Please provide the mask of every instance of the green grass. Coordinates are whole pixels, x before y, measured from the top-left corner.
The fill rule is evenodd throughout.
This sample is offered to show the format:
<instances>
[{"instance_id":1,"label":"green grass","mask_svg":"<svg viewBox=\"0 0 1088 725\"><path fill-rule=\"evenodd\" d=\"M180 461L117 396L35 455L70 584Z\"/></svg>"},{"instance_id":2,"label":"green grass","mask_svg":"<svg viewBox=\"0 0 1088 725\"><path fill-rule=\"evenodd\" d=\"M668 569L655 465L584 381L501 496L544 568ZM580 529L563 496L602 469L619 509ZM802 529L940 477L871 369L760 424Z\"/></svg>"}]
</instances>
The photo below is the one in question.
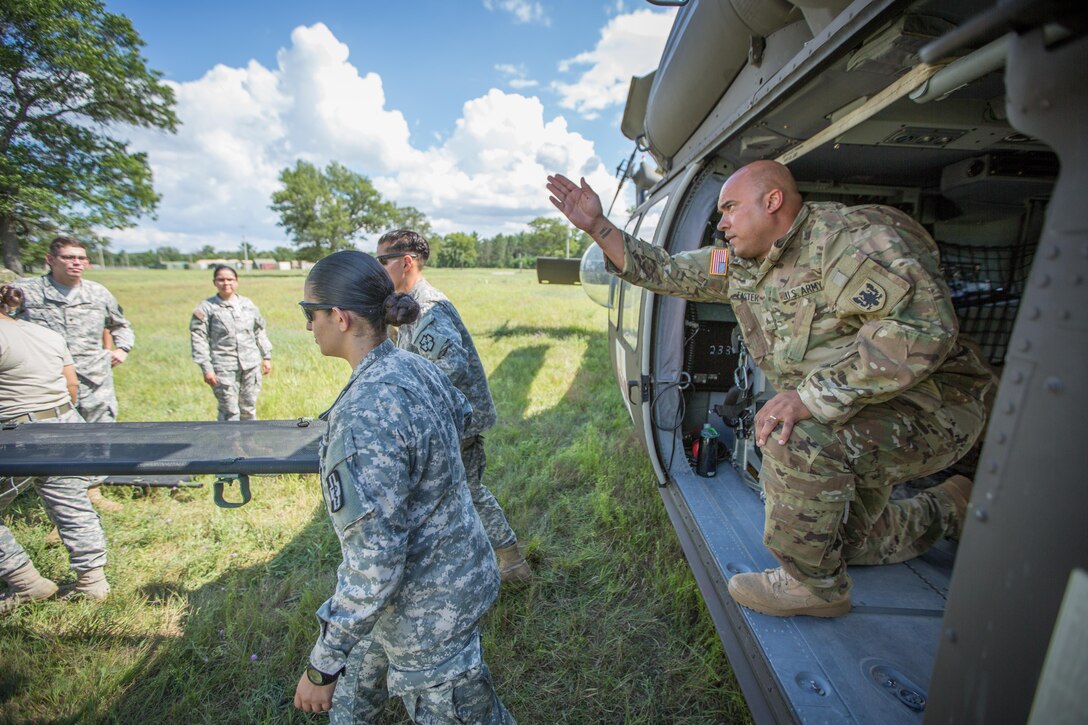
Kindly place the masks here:
<instances>
[{"instance_id":1,"label":"green grass","mask_svg":"<svg viewBox=\"0 0 1088 725\"><path fill-rule=\"evenodd\" d=\"M472 331L488 372L500 419L487 438L488 468L484 483L497 495L527 551L536 576L528 587L504 589L484 623L484 653L504 703L521 722L746 723L747 710L658 495L652 471L633 433L609 367L605 313L576 288L536 285L534 272L433 269L427 277L454 300ZM123 512L103 515L109 546L112 597L102 604L48 602L25 606L0 619L0 722L231 723L324 721L295 711L290 703L301 667L316 635L315 610L331 591L340 554L313 475L254 478L254 501L240 510L221 510L212 504L208 487L170 492L108 487L106 496L126 503ZM116 374L122 421L215 419L215 401L189 356L187 321L196 302L214 292L209 272L103 270L89 275L114 291L136 329L137 347ZM254 299L266 317L274 347L274 374L266 379L257 410L261 418L315 416L331 403L350 372L345 362L321 357L295 303L301 298L302 275L244 274L239 292ZM36 495L26 492L2 516L46 576L71 581L64 550L42 544L50 528ZM404 709L397 701L387 707L387 722L406 722Z\"/></svg>"}]
</instances>

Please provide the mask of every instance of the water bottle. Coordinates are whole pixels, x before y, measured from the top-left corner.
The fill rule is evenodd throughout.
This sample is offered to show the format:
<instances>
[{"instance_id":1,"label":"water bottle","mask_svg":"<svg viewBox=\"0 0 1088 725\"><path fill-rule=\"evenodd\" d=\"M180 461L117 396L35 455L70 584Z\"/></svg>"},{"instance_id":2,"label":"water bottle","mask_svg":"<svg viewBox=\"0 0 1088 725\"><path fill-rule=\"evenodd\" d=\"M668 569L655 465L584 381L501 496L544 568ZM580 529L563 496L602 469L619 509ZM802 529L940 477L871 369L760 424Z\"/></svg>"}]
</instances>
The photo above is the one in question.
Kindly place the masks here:
<instances>
[{"instance_id":1,"label":"water bottle","mask_svg":"<svg viewBox=\"0 0 1088 725\"><path fill-rule=\"evenodd\" d=\"M705 423L701 432L696 464L696 470L699 475L705 477L712 477L716 475L717 444L718 432L709 423Z\"/></svg>"}]
</instances>

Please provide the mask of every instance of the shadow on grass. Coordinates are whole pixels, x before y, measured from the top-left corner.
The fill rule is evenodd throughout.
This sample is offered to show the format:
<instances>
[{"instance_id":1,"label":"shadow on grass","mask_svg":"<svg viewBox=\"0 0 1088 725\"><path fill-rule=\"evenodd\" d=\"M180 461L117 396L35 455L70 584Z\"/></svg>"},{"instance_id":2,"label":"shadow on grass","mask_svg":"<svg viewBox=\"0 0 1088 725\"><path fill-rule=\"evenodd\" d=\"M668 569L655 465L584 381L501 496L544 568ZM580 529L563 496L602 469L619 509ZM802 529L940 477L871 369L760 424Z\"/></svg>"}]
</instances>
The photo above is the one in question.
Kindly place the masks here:
<instances>
[{"instance_id":1,"label":"shadow on grass","mask_svg":"<svg viewBox=\"0 0 1088 725\"><path fill-rule=\"evenodd\" d=\"M648 581L659 574L630 566L651 557L669 565L666 576L685 566L667 524L647 465L631 433L609 365L607 335L573 327L543 329L505 328L504 336L539 334L546 339L589 338L580 366L558 404L530 415L530 390L544 366L551 345L533 341L508 353L490 378L501 419L487 437L489 468L484 481L501 500L534 568L534 580L522 588L505 588L484 622L484 653L502 700L521 722L734 722L743 717L723 673L724 659L705 653L707 632L683 625L692 612L674 613L675 599L661 596L662 585ZM327 717L306 715L293 709L293 691L317 632L314 611L333 589L341 552L315 486L312 518L268 562L235 568L194 590L166 581L148 583L141 592L149 608L182 601L177 637L162 636L143 646L124 681L107 683L100 698L62 709L73 714L57 722L144 722L273 723L325 722ZM107 650L125 638L111 635L109 601L102 614L95 650ZM25 688L30 672L6 671L0 681L0 693L13 695ZM391 703L382 723L407 721L401 704ZM101 700L113 700L103 714Z\"/></svg>"}]
</instances>

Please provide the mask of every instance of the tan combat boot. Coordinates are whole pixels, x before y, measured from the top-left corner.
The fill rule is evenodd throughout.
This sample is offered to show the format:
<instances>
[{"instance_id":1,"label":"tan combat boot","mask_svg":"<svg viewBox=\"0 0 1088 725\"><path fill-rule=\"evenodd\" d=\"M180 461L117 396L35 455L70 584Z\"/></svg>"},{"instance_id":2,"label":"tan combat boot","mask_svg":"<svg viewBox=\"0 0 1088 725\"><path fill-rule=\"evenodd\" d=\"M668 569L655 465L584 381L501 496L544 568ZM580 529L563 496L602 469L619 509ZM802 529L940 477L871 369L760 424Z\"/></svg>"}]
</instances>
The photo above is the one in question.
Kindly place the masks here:
<instances>
[{"instance_id":1,"label":"tan combat boot","mask_svg":"<svg viewBox=\"0 0 1088 725\"><path fill-rule=\"evenodd\" d=\"M121 503L115 502L103 496L100 490L100 486L96 485L87 489L88 498L96 509L114 513L122 511L124 507Z\"/></svg>"},{"instance_id":2,"label":"tan combat boot","mask_svg":"<svg viewBox=\"0 0 1088 725\"><path fill-rule=\"evenodd\" d=\"M967 511L973 487L973 481L962 475L954 475L935 487L929 489L932 493L941 495L952 503L955 509L956 521L949 531L948 536L953 539L958 540L962 532L966 519Z\"/></svg>"},{"instance_id":3,"label":"tan combat boot","mask_svg":"<svg viewBox=\"0 0 1088 725\"><path fill-rule=\"evenodd\" d=\"M77 581L75 585L73 594L82 596L91 601L98 602L104 601L110 593L110 587L105 577L103 567L79 572Z\"/></svg>"},{"instance_id":4,"label":"tan combat boot","mask_svg":"<svg viewBox=\"0 0 1088 725\"><path fill-rule=\"evenodd\" d=\"M750 609L770 616L787 617L802 615L821 617L837 617L847 614L851 608L851 600L848 592L830 601L821 598L787 573L782 567L758 573L744 573L735 575L729 580L728 587L729 593L736 602Z\"/></svg>"},{"instance_id":5,"label":"tan combat boot","mask_svg":"<svg viewBox=\"0 0 1088 725\"><path fill-rule=\"evenodd\" d=\"M27 563L4 578L11 589L9 596L9 606L22 601L42 600L51 598L58 592L58 585L50 579L41 576L32 562ZM0 612L4 607L0 605Z\"/></svg>"},{"instance_id":6,"label":"tan combat boot","mask_svg":"<svg viewBox=\"0 0 1088 725\"><path fill-rule=\"evenodd\" d=\"M516 542L510 546L496 549L500 572L500 581L518 583L528 581L532 575L530 567L521 554Z\"/></svg>"}]
</instances>

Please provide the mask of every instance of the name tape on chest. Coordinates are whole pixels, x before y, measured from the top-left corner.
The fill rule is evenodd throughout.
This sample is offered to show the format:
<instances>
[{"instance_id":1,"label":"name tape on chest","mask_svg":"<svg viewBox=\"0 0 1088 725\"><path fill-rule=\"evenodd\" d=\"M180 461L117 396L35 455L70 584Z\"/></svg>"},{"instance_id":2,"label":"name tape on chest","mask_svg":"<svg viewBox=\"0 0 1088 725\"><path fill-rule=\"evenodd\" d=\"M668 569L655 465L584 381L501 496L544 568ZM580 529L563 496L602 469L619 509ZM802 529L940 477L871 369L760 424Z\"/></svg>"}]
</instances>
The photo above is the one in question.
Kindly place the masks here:
<instances>
[{"instance_id":1,"label":"name tape on chest","mask_svg":"<svg viewBox=\"0 0 1088 725\"><path fill-rule=\"evenodd\" d=\"M779 296L781 301L789 301L814 294L823 290L823 283L818 280L807 283L788 289L782 291Z\"/></svg>"}]
</instances>

